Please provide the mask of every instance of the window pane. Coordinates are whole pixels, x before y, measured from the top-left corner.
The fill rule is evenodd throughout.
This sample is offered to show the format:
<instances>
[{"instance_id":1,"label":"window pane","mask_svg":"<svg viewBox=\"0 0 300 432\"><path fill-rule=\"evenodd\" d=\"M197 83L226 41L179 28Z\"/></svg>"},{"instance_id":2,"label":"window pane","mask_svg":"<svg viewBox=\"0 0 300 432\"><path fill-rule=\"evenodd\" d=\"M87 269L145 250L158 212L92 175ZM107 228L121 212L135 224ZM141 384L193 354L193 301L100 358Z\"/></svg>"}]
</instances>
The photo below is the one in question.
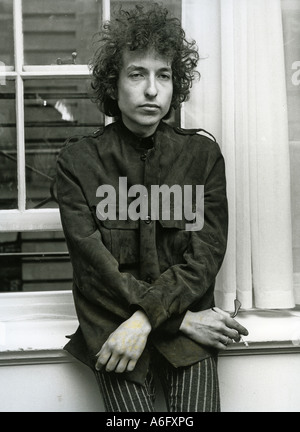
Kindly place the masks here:
<instances>
[{"instance_id":1,"label":"window pane","mask_svg":"<svg viewBox=\"0 0 300 432\"><path fill-rule=\"evenodd\" d=\"M57 207L56 202L51 198L51 194L56 167L56 157L66 139L72 136L89 134L103 124L103 116L89 98L90 90L90 79L42 79L42 80L25 80L25 136L26 162L27 208L50 207Z\"/></svg>"},{"instance_id":2,"label":"window pane","mask_svg":"<svg viewBox=\"0 0 300 432\"><path fill-rule=\"evenodd\" d=\"M17 208L17 164L16 141L16 128L15 105L15 88L14 81L8 80L4 78L0 78L0 209L10 209Z\"/></svg>"},{"instance_id":3,"label":"window pane","mask_svg":"<svg viewBox=\"0 0 300 432\"><path fill-rule=\"evenodd\" d=\"M3 66L9 66L14 64L14 57L13 34L13 4L12 0L0 0L0 62L0 72L3 68Z\"/></svg>"},{"instance_id":4,"label":"window pane","mask_svg":"<svg viewBox=\"0 0 300 432\"><path fill-rule=\"evenodd\" d=\"M91 56L91 48L92 36L98 29L102 19L101 13L102 9L102 2L97 0L25 0L23 4L24 55L24 62L26 65L72 63L72 53L77 52L76 64L87 64Z\"/></svg>"},{"instance_id":5,"label":"window pane","mask_svg":"<svg viewBox=\"0 0 300 432\"><path fill-rule=\"evenodd\" d=\"M0 292L21 291L42 291L71 289L72 285L72 269L63 234L62 232L12 232L8 233L0 233Z\"/></svg>"}]
</instances>

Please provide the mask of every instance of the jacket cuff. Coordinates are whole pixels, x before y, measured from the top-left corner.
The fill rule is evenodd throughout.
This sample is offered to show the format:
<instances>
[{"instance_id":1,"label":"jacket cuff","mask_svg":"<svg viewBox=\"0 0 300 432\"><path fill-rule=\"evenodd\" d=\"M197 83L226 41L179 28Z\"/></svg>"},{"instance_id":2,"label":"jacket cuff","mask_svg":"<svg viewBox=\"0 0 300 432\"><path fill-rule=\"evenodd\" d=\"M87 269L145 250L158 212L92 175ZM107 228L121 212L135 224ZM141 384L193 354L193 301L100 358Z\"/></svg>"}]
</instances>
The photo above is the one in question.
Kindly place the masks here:
<instances>
[{"instance_id":1,"label":"jacket cuff","mask_svg":"<svg viewBox=\"0 0 300 432\"><path fill-rule=\"evenodd\" d=\"M170 335L174 335L178 333L183 320L185 315L185 313L184 313L177 316L173 316L163 323L158 330L159 332L160 330Z\"/></svg>"},{"instance_id":2,"label":"jacket cuff","mask_svg":"<svg viewBox=\"0 0 300 432\"><path fill-rule=\"evenodd\" d=\"M137 303L131 304L131 309L135 310L139 308L143 310L147 316L150 322L153 331L157 328L168 319L168 315L162 304L152 292L148 292L146 296L142 300Z\"/></svg>"}]
</instances>

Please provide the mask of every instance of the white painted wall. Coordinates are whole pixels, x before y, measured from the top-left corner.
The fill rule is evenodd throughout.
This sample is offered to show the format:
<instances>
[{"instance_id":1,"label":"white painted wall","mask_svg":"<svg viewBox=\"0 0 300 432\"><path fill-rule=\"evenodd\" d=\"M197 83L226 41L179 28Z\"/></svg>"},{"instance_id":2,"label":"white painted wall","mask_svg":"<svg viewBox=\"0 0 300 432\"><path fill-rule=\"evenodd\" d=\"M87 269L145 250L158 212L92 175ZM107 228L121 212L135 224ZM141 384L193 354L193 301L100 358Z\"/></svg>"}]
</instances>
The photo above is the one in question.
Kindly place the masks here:
<instances>
[{"instance_id":1,"label":"white painted wall","mask_svg":"<svg viewBox=\"0 0 300 432\"><path fill-rule=\"evenodd\" d=\"M70 358L70 362L5 366L0 366L0 412L103 412L104 408L102 398L91 370L77 361ZM300 412L300 354L279 354L275 355L228 356L219 358L219 371L221 394L222 412ZM166 411L161 391L158 392L157 411Z\"/></svg>"},{"instance_id":2,"label":"white painted wall","mask_svg":"<svg viewBox=\"0 0 300 432\"><path fill-rule=\"evenodd\" d=\"M220 358L219 367L222 407L222 411L227 412L300 412L300 354L280 354L276 355L268 355L238 356L232 357L228 356Z\"/></svg>"},{"instance_id":3,"label":"white painted wall","mask_svg":"<svg viewBox=\"0 0 300 432\"><path fill-rule=\"evenodd\" d=\"M7 412L15 411L24 412L78 412L99 411L103 410L102 399L92 372L80 363L70 363L47 364L8 366L0 367L0 411Z\"/></svg>"}]
</instances>

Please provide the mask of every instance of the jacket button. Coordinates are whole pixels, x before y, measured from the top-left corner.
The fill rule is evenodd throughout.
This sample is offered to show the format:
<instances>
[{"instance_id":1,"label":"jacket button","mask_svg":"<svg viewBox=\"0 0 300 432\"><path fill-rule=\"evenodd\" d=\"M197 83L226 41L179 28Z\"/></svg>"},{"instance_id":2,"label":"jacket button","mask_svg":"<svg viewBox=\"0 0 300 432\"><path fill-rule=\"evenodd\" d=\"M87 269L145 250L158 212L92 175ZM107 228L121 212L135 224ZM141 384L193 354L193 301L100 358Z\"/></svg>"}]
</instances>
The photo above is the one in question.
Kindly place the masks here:
<instances>
[{"instance_id":1,"label":"jacket button","mask_svg":"<svg viewBox=\"0 0 300 432\"><path fill-rule=\"evenodd\" d=\"M146 161L147 155L148 154L142 154L140 157L140 158L142 161Z\"/></svg>"},{"instance_id":2,"label":"jacket button","mask_svg":"<svg viewBox=\"0 0 300 432\"><path fill-rule=\"evenodd\" d=\"M150 216L146 216L145 221L146 224L150 224L151 222L151 217Z\"/></svg>"},{"instance_id":3,"label":"jacket button","mask_svg":"<svg viewBox=\"0 0 300 432\"><path fill-rule=\"evenodd\" d=\"M152 282L152 278L151 277L147 277L146 280L147 283L151 284Z\"/></svg>"}]
</instances>

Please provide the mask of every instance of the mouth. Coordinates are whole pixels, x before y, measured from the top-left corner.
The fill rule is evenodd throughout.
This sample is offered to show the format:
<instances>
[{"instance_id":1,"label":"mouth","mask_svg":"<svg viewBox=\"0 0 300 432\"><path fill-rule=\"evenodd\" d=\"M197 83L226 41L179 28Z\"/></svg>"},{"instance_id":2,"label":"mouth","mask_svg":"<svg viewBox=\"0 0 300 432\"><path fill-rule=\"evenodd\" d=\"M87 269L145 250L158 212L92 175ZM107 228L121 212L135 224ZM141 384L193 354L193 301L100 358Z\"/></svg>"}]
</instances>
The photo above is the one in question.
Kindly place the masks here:
<instances>
[{"instance_id":1,"label":"mouth","mask_svg":"<svg viewBox=\"0 0 300 432\"><path fill-rule=\"evenodd\" d=\"M148 103L146 104L140 105L140 107L146 110L153 111L155 111L161 108L158 106L160 105Z\"/></svg>"}]
</instances>

